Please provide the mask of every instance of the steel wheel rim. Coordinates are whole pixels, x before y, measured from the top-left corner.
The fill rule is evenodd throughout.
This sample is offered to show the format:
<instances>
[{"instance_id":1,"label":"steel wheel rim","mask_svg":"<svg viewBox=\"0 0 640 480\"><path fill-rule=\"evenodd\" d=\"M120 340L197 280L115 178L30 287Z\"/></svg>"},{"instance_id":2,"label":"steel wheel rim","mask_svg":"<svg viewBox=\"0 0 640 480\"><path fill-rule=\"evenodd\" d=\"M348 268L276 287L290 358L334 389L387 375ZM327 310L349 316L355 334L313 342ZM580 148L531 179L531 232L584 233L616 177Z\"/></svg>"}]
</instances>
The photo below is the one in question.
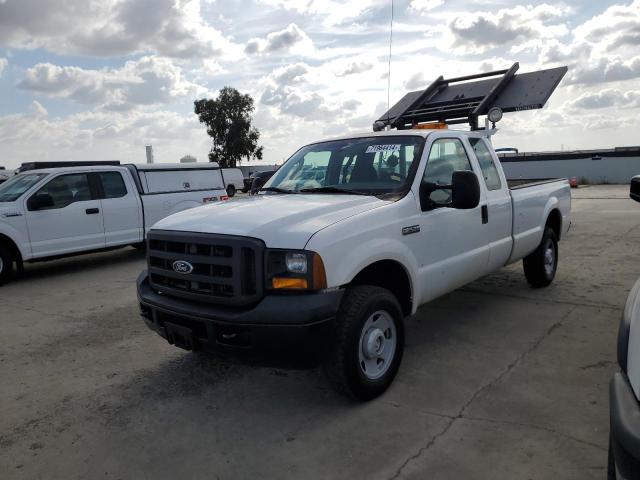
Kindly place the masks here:
<instances>
[{"instance_id":1,"label":"steel wheel rim","mask_svg":"<svg viewBox=\"0 0 640 480\"><path fill-rule=\"evenodd\" d=\"M358 348L358 358L359 368L366 378L371 380L375 380L383 376L389 369L394 359L397 345L397 333L395 324L391 315L387 312L383 310L378 310L369 316L362 328Z\"/></svg>"},{"instance_id":2,"label":"steel wheel rim","mask_svg":"<svg viewBox=\"0 0 640 480\"><path fill-rule=\"evenodd\" d=\"M549 240L544 251L544 255L543 259L544 263L544 269L547 277L550 277L553 273L555 265L555 248L553 242Z\"/></svg>"}]
</instances>

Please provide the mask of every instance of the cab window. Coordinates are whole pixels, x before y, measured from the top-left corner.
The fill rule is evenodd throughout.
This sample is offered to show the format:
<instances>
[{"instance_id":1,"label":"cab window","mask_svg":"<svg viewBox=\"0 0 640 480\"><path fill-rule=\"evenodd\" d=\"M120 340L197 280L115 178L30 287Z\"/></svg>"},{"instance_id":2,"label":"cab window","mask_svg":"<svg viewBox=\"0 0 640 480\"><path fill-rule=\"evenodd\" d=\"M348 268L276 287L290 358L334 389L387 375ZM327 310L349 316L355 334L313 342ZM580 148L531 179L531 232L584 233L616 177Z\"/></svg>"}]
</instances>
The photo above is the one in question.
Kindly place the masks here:
<instances>
[{"instance_id":1,"label":"cab window","mask_svg":"<svg viewBox=\"0 0 640 480\"><path fill-rule=\"evenodd\" d=\"M98 175L101 181L104 193L104 198L107 199L123 197L127 195L127 190L121 174L117 172L100 172Z\"/></svg>"},{"instance_id":2,"label":"cab window","mask_svg":"<svg viewBox=\"0 0 640 480\"><path fill-rule=\"evenodd\" d=\"M462 170L473 171L469 159L462 143L459 139L444 138L433 141L422 181L439 185L450 185L452 181L453 172ZM434 190L428 198L438 206L443 206L451 202L451 190Z\"/></svg>"},{"instance_id":3,"label":"cab window","mask_svg":"<svg viewBox=\"0 0 640 480\"><path fill-rule=\"evenodd\" d=\"M40 198L38 210L51 209L58 209L63 208L73 203L90 200L92 197L87 174L82 173L80 174L73 174L61 175L54 178L37 191L30 199Z\"/></svg>"},{"instance_id":4,"label":"cab window","mask_svg":"<svg viewBox=\"0 0 640 480\"><path fill-rule=\"evenodd\" d=\"M480 138L470 138L469 140L477 158L482 172L485 183L488 190L499 190L501 187L501 183L499 173L489 149L484 141Z\"/></svg>"}]
</instances>

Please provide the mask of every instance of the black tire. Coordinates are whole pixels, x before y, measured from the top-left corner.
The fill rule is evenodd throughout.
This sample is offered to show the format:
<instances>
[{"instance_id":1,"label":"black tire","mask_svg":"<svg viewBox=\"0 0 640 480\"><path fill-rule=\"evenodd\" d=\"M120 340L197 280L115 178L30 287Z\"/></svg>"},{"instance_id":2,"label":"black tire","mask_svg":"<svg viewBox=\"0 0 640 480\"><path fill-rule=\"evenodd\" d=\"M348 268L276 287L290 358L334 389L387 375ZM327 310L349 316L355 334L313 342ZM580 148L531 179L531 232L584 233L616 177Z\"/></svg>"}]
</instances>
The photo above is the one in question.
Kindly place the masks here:
<instances>
[{"instance_id":1,"label":"black tire","mask_svg":"<svg viewBox=\"0 0 640 480\"><path fill-rule=\"evenodd\" d=\"M14 259L12 255L10 250L4 245L0 243L0 285L4 284L10 281L13 275L13 267Z\"/></svg>"},{"instance_id":2,"label":"black tire","mask_svg":"<svg viewBox=\"0 0 640 480\"><path fill-rule=\"evenodd\" d=\"M607 476L607 480L616 480L617 475L616 471L615 462L613 451L612 440L611 435L609 440L608 455Z\"/></svg>"},{"instance_id":3,"label":"black tire","mask_svg":"<svg viewBox=\"0 0 640 480\"><path fill-rule=\"evenodd\" d=\"M550 227L546 226L543 235L540 245L529 255L523 259L523 264L525 276L529 284L534 288L542 288L551 284L555 276L558 263L558 243L556 234Z\"/></svg>"},{"instance_id":4,"label":"black tire","mask_svg":"<svg viewBox=\"0 0 640 480\"><path fill-rule=\"evenodd\" d=\"M404 348L404 330L402 309L396 297L386 289L374 286L360 285L349 288L345 293L336 318L336 335L329 352L323 363L324 370L332 386L339 392L361 401L370 400L380 395L389 387L396 375L400 365ZM380 311L389 315L383 321L393 323L395 330L395 348L382 375L374 379L370 378L364 373L360 357L363 329L369 320L374 318ZM389 339L393 330L390 328L384 331L384 337Z\"/></svg>"},{"instance_id":5,"label":"black tire","mask_svg":"<svg viewBox=\"0 0 640 480\"><path fill-rule=\"evenodd\" d=\"M236 189L234 185L228 185L226 190L228 195L231 199L232 196L233 198L236 193Z\"/></svg>"},{"instance_id":6,"label":"black tire","mask_svg":"<svg viewBox=\"0 0 640 480\"><path fill-rule=\"evenodd\" d=\"M132 247L139 251L145 251L146 249L146 241L142 241L144 242L134 243L136 244L131 244Z\"/></svg>"}]
</instances>

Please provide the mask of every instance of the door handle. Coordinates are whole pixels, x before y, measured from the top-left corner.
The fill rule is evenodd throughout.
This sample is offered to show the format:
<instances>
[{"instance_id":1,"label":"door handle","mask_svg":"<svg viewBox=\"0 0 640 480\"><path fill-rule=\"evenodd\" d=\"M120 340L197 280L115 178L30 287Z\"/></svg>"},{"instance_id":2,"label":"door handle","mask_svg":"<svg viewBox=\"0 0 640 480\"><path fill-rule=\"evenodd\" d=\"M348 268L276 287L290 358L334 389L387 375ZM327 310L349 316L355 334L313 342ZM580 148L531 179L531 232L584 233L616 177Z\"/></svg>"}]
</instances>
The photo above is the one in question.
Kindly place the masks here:
<instances>
[{"instance_id":1,"label":"door handle","mask_svg":"<svg viewBox=\"0 0 640 480\"><path fill-rule=\"evenodd\" d=\"M488 206L486 205L482 205L481 210L482 220L482 224L487 224L488 222Z\"/></svg>"},{"instance_id":2,"label":"door handle","mask_svg":"<svg viewBox=\"0 0 640 480\"><path fill-rule=\"evenodd\" d=\"M96 214L100 213L99 212L99 208L88 208L90 209L86 209L85 211L87 215Z\"/></svg>"}]
</instances>

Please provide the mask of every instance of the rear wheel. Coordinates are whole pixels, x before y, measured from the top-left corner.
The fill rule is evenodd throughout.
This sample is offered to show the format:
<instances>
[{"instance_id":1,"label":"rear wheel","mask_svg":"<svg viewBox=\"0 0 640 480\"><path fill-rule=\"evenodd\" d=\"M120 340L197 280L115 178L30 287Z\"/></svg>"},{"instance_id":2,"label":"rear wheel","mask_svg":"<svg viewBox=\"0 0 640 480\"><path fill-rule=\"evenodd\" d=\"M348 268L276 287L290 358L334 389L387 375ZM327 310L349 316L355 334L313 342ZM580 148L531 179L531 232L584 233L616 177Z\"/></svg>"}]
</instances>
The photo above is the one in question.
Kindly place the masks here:
<instances>
[{"instance_id":1,"label":"rear wheel","mask_svg":"<svg viewBox=\"0 0 640 480\"><path fill-rule=\"evenodd\" d=\"M233 197L235 195L236 191L236 189L234 185L228 185L226 190L229 197Z\"/></svg>"},{"instance_id":2,"label":"rear wheel","mask_svg":"<svg viewBox=\"0 0 640 480\"><path fill-rule=\"evenodd\" d=\"M9 249L4 245L0 243L0 285L8 282L11 278L13 274L13 264L14 260Z\"/></svg>"},{"instance_id":3,"label":"rear wheel","mask_svg":"<svg viewBox=\"0 0 640 480\"><path fill-rule=\"evenodd\" d=\"M615 460L613 452L612 439L610 434L608 451L608 455L607 476L607 480L616 480L617 475L616 473Z\"/></svg>"},{"instance_id":4,"label":"rear wheel","mask_svg":"<svg viewBox=\"0 0 640 480\"><path fill-rule=\"evenodd\" d=\"M395 296L387 290L379 287L362 285L349 288L345 294L336 319L337 329L335 341L324 363L324 370L335 389L359 400L369 400L382 394L389 386L397 373L402 358L404 346L404 331L402 310Z\"/></svg>"},{"instance_id":5,"label":"rear wheel","mask_svg":"<svg viewBox=\"0 0 640 480\"><path fill-rule=\"evenodd\" d=\"M556 234L550 227L546 226L543 235L540 245L531 254L524 258L523 263L525 276L529 284L535 288L540 288L548 286L553 281L557 269L558 259L558 244Z\"/></svg>"}]
</instances>

